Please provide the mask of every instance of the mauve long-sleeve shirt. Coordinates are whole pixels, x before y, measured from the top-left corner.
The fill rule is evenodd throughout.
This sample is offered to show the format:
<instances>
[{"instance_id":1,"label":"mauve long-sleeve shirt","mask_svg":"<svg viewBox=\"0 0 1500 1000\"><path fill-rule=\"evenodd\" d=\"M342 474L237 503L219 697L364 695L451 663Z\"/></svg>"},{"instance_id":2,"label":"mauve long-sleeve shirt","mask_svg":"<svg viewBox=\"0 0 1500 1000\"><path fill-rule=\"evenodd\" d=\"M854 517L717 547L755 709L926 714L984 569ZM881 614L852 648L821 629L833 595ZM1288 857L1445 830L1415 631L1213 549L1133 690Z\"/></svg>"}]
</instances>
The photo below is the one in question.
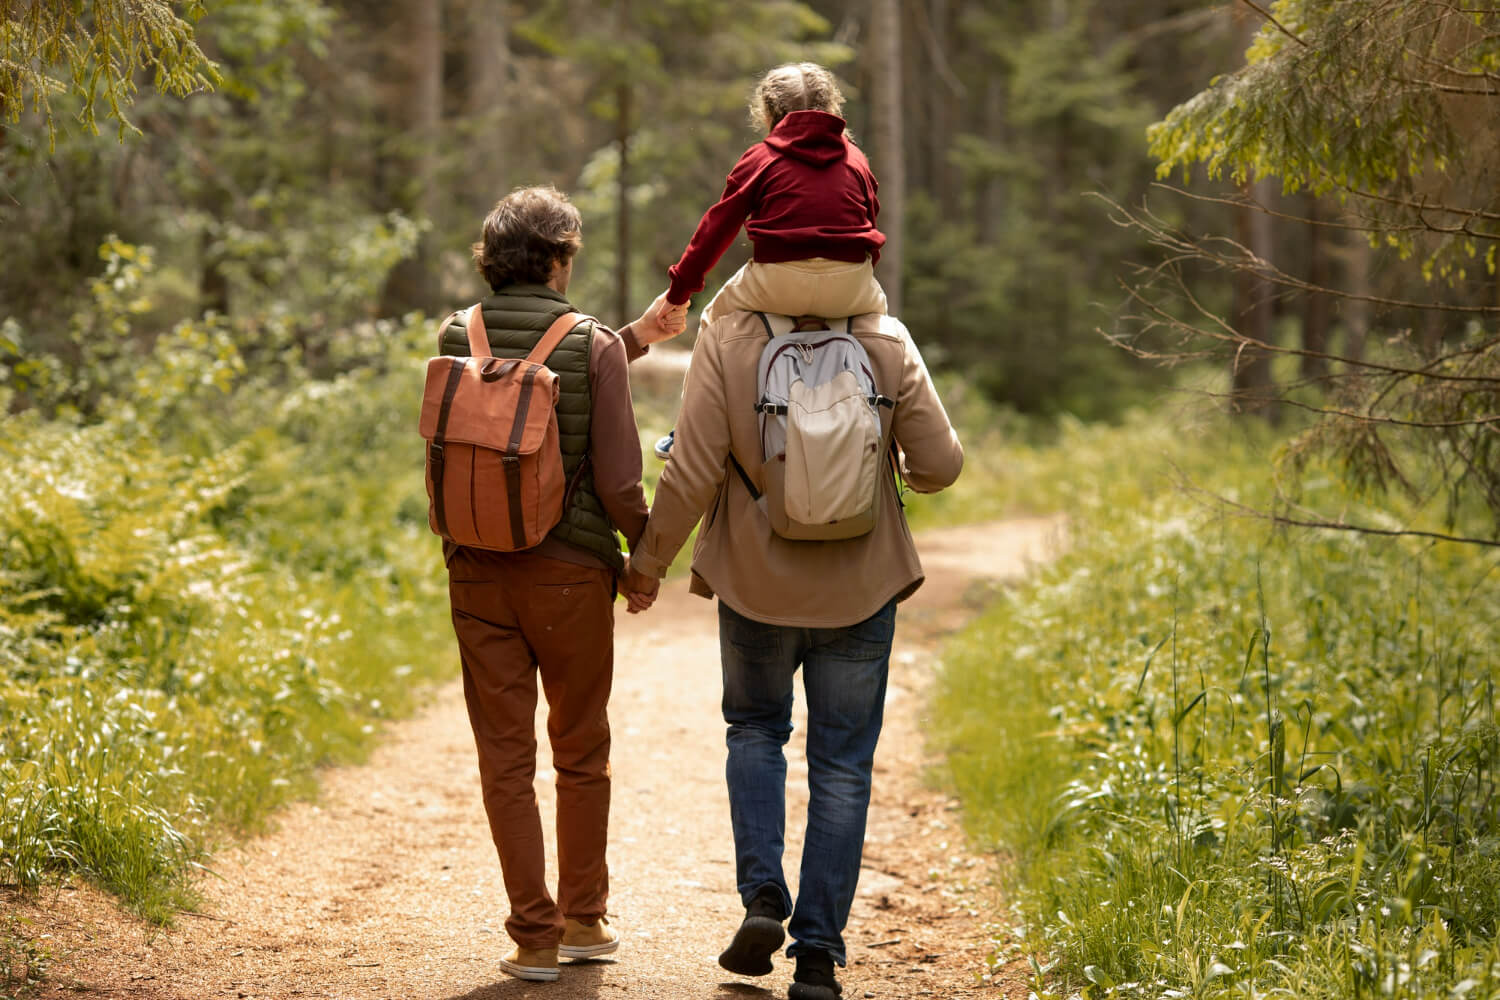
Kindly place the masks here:
<instances>
[{"instance_id":1,"label":"mauve long-sleeve shirt","mask_svg":"<svg viewBox=\"0 0 1500 1000\"><path fill-rule=\"evenodd\" d=\"M616 332L597 323L591 342L589 381L591 406L589 462L593 471L595 490L612 524L625 537L628 548L635 549L646 523L648 510L642 485L642 454L629 386L628 365L649 350L638 343L631 324ZM544 556L581 565L609 568L598 556L549 536L530 551Z\"/></svg>"}]
</instances>

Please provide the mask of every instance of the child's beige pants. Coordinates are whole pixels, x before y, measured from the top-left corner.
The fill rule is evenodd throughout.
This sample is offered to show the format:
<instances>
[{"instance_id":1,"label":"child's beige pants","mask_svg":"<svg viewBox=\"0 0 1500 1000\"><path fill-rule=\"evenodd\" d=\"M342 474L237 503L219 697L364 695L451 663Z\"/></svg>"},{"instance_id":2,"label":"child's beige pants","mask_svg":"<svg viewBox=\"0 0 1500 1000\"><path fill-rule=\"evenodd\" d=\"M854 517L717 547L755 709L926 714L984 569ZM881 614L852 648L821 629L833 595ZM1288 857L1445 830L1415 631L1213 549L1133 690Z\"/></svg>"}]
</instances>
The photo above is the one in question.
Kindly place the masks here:
<instances>
[{"instance_id":1,"label":"child's beige pants","mask_svg":"<svg viewBox=\"0 0 1500 1000\"><path fill-rule=\"evenodd\" d=\"M814 258L806 260L772 263L750 261L725 283L701 314L700 329L731 311L740 310L767 312L790 316L813 316L825 318L841 318L870 313L887 313L887 301L869 260L859 263Z\"/></svg>"}]
</instances>

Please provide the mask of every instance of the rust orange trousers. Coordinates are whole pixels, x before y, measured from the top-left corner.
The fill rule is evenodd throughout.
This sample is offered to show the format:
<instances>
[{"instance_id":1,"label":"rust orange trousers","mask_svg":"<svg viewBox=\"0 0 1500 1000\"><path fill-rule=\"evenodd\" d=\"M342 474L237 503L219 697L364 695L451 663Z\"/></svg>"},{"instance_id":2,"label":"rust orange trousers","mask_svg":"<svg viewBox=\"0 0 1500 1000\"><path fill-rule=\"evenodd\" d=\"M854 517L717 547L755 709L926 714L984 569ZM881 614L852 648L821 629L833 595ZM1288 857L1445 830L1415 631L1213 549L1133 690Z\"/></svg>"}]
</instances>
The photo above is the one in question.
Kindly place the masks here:
<instances>
[{"instance_id":1,"label":"rust orange trousers","mask_svg":"<svg viewBox=\"0 0 1500 1000\"><path fill-rule=\"evenodd\" d=\"M565 916L591 923L605 914L608 889L606 851L610 788L610 733L606 709L612 683L614 576L608 569L586 567L525 552L503 553L446 545L452 618L461 656L467 707L476 742L483 800L512 909L505 928L516 943L527 948L557 947ZM555 902L548 889L541 822L534 787L537 745L535 732L538 675L548 704L547 729L556 777L559 885Z\"/></svg>"}]
</instances>

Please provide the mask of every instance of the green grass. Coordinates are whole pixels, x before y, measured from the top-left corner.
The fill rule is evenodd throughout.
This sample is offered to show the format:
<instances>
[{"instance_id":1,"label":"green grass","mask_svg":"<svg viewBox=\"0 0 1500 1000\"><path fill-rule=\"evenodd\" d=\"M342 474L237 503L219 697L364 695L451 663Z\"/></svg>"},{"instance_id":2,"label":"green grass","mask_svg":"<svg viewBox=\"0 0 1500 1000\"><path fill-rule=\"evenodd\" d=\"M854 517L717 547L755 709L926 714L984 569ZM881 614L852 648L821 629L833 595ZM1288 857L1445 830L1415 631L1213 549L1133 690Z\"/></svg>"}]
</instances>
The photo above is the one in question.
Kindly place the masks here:
<instances>
[{"instance_id":1,"label":"green grass","mask_svg":"<svg viewBox=\"0 0 1500 1000\"><path fill-rule=\"evenodd\" d=\"M1459 547L1380 542L1356 536L1282 535L1259 521L1230 518L1171 484L1179 476L1250 504L1269 502L1259 442L1212 420L1199 427L1137 421L1121 428L1065 428L1056 446L1016 460L1044 507L1066 497L1073 549L1030 584L1006 597L948 649L936 707L950 768L974 836L1008 855L1025 948L1038 957L1037 996L1146 997L1444 997L1500 995L1500 733L1495 720L1496 643L1500 612L1494 555ZM1352 504L1330 481L1306 489Z\"/></svg>"},{"instance_id":2,"label":"green grass","mask_svg":"<svg viewBox=\"0 0 1500 1000\"><path fill-rule=\"evenodd\" d=\"M10 419L0 464L0 853L0 881L31 888L68 873L79 873L155 921L193 904L191 874L223 837L258 827L277 805L314 792L319 765L359 759L385 719L409 711L429 681L452 673L456 661L448 628L438 543L428 532L415 424L420 383L403 348L390 365L372 365L335 380L243 385L229 393L210 387L179 387L177 396L123 395L110 419L87 426L24 415Z\"/></svg>"}]
</instances>

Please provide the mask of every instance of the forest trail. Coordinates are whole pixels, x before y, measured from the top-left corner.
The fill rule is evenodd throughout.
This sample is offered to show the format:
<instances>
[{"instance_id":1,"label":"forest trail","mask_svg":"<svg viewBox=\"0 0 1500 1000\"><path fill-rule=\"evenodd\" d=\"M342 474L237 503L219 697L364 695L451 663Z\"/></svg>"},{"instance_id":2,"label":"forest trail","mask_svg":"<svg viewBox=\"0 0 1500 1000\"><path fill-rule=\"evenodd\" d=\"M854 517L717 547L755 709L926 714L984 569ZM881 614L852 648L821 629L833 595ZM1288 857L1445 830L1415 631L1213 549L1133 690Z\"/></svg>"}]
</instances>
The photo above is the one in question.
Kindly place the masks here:
<instances>
[{"instance_id":1,"label":"forest trail","mask_svg":"<svg viewBox=\"0 0 1500 1000\"><path fill-rule=\"evenodd\" d=\"M218 854L202 887L202 909L165 931L122 916L106 898L88 889L50 890L24 908L57 956L43 996L103 994L151 1000L314 997L461 1000L619 998L783 998L791 979L791 963L781 956L772 975L752 980L726 973L715 962L742 915L735 888L726 794L715 605L687 594L685 579L666 584L653 611L633 617L617 606L617 666L612 708L614 786L610 841L612 921L624 936L615 960L569 965L555 985L520 982L499 971L499 959L511 945L502 928L508 910L479 795L473 746L458 680L442 685L419 716L393 725L366 765L329 770L318 802L296 805L280 815L275 831ZM846 934L850 966L841 973L846 998L1025 996L1024 985L980 982L992 930L981 916L993 905L990 860L967 852L955 804L924 784L924 709L940 640L971 617L994 582L1019 577L1058 542L1059 521L1036 518L961 527L918 536L928 582L900 609L860 887ZM806 795L800 691L797 729L788 748L788 876L794 888ZM552 815L552 777L543 737L537 785L546 827Z\"/></svg>"}]
</instances>

